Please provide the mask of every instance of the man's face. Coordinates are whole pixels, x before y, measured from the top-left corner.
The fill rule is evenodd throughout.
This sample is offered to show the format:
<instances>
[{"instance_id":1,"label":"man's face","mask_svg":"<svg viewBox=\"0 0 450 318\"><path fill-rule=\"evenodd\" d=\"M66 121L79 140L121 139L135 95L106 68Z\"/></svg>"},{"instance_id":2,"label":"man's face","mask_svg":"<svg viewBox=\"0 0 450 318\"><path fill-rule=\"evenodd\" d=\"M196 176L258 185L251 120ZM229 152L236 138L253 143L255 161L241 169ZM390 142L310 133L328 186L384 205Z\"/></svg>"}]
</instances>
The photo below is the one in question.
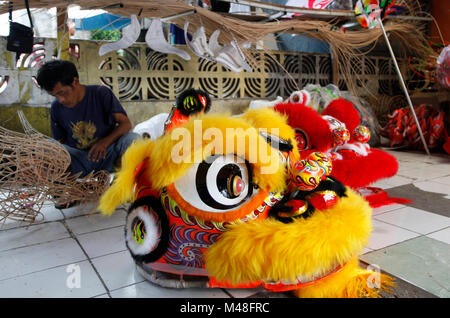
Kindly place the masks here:
<instances>
[{"instance_id":1,"label":"man's face","mask_svg":"<svg viewBox=\"0 0 450 318\"><path fill-rule=\"evenodd\" d=\"M53 90L48 93L53 96L62 104L67 107L73 108L78 102L78 95L77 90L76 90L74 85L63 85L59 82L57 82L54 86Z\"/></svg>"}]
</instances>

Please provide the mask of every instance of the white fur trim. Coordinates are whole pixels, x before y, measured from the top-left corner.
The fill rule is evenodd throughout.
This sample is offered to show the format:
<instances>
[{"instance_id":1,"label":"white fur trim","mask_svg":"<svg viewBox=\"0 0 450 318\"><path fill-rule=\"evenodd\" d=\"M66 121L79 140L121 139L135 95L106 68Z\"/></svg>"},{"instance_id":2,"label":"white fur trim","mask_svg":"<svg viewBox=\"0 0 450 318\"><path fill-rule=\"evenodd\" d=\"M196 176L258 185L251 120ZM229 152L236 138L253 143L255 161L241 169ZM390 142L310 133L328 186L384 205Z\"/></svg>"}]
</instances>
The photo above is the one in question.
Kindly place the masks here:
<instances>
[{"instance_id":1,"label":"white fur trim","mask_svg":"<svg viewBox=\"0 0 450 318\"><path fill-rule=\"evenodd\" d=\"M161 236L160 229L156 219L152 212L148 211L146 208L141 206L135 209L127 216L126 229L126 239L129 248L134 255L144 255L148 254L156 248L159 243ZM136 242L132 235L132 229L131 227L136 216L144 222L144 226L146 233L145 238L142 244Z\"/></svg>"}]
</instances>

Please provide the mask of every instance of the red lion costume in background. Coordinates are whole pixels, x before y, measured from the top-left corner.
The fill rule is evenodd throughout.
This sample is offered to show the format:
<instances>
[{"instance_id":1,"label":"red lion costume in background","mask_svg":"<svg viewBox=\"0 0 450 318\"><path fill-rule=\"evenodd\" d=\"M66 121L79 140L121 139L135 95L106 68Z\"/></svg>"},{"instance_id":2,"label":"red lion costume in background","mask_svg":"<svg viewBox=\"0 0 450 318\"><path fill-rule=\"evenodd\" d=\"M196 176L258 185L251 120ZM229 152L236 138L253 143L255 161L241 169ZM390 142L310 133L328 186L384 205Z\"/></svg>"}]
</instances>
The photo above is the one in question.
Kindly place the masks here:
<instances>
[{"instance_id":1,"label":"red lion costume in background","mask_svg":"<svg viewBox=\"0 0 450 318\"><path fill-rule=\"evenodd\" d=\"M311 153L318 151L326 153L332 158L333 169L330 175L346 185L359 190L374 207L395 202L400 203L405 203L410 201L396 198L389 198L382 189L367 187L371 184L381 179L392 177L398 172L398 163L395 157L382 150L370 148L368 144L370 137L370 131L365 127L360 125L360 117L358 112L354 107L352 103L342 98L337 98L329 103L321 114L302 103L281 103L274 106L275 110L288 116L288 124L296 130L296 142L302 159Z\"/></svg>"}]
</instances>

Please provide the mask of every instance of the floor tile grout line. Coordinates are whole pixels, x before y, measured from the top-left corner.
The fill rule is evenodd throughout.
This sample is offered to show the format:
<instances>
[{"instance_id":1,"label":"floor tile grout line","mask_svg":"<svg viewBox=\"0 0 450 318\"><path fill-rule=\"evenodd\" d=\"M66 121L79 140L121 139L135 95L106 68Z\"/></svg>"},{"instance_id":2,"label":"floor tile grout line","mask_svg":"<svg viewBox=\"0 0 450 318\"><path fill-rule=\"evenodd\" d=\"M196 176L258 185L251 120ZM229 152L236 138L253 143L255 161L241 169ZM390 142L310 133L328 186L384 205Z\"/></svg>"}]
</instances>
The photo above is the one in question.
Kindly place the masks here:
<instances>
[{"instance_id":1,"label":"floor tile grout line","mask_svg":"<svg viewBox=\"0 0 450 318\"><path fill-rule=\"evenodd\" d=\"M3 226L7 226L5 225L0 226L0 233L1 233L12 230L19 229L26 229L31 227L34 226L52 223L61 221L65 218L60 218L62 219L58 219L49 221L45 221L37 222L33 224L21 225L19 224L24 224L27 222L17 222L19 223L17 226L9 228L2 228Z\"/></svg>"},{"instance_id":2,"label":"floor tile grout line","mask_svg":"<svg viewBox=\"0 0 450 318\"><path fill-rule=\"evenodd\" d=\"M428 234L443 230L444 229L448 227L448 226L434 231L429 233L424 234L424 233L417 232L413 230L396 225L383 220L380 220L376 218L377 215L373 217L375 220L400 228L414 233L417 234L424 236L428 235ZM432 212L424 211L426 212L430 213ZM381 215L385 213L382 213L378 215ZM425 210L421 210L423 211Z\"/></svg>"},{"instance_id":3,"label":"floor tile grout line","mask_svg":"<svg viewBox=\"0 0 450 318\"><path fill-rule=\"evenodd\" d=\"M91 233L96 233L105 230L109 230L121 227L124 225L118 225L120 226L115 226L102 229L95 230L91 232L81 233L75 233L71 231L67 234L68 236L41 242L37 243L34 243L22 246L19 246L12 248L4 250L0 250L0 254L1 253L18 249L23 248L29 247L36 246L49 243L58 241L69 238L73 238L71 235L72 232L74 236L75 235L79 235L77 236L87 235ZM60 220L56 221L51 221L57 223L62 223L63 227L64 225L64 220ZM11 229L7 229L10 230L16 230L19 228L13 228ZM67 228L65 225L65 229L67 230ZM1 231L0 234L2 233ZM110 254L112 253L107 253Z\"/></svg>"},{"instance_id":4,"label":"floor tile grout line","mask_svg":"<svg viewBox=\"0 0 450 318\"><path fill-rule=\"evenodd\" d=\"M233 299L237 298L233 296L228 290L224 288L220 288L224 293L232 299Z\"/></svg>"},{"instance_id":5,"label":"floor tile grout line","mask_svg":"<svg viewBox=\"0 0 450 318\"><path fill-rule=\"evenodd\" d=\"M107 295L109 299L110 298L113 298L106 293L101 293L103 294L99 294L95 296L89 297L90 298L96 298L100 296Z\"/></svg>"},{"instance_id":6,"label":"floor tile grout line","mask_svg":"<svg viewBox=\"0 0 450 318\"><path fill-rule=\"evenodd\" d=\"M0 229L0 233L8 232L9 231L21 229L25 230L29 230L31 227L48 224L50 223L54 223L62 221L63 219L59 220L56 220L45 222L33 224L28 225L27 227L25 226L21 226L10 228L4 229Z\"/></svg>"},{"instance_id":7,"label":"floor tile grout line","mask_svg":"<svg viewBox=\"0 0 450 318\"><path fill-rule=\"evenodd\" d=\"M413 230L402 227L385 221L381 220L375 218L376 216L374 216L375 220L379 222L380 222L396 227L413 233L416 234L423 236L428 235L426 234L420 233Z\"/></svg>"},{"instance_id":8,"label":"floor tile grout line","mask_svg":"<svg viewBox=\"0 0 450 318\"><path fill-rule=\"evenodd\" d=\"M8 280L13 279L21 278L26 276L42 272L49 270L55 269L61 267L67 266L75 263L79 263L87 261L87 259L80 259L82 260L73 261L69 263L62 264L50 267L43 269L30 272L11 277L0 279L0 282Z\"/></svg>"},{"instance_id":9,"label":"floor tile grout line","mask_svg":"<svg viewBox=\"0 0 450 318\"><path fill-rule=\"evenodd\" d=\"M9 225L4 224L0 226L0 233L7 231L21 229L25 229L34 226L63 221L64 220L71 220L84 217L88 217L92 215L99 215L102 213L98 212L97 212L90 214L89 214L70 216L69 217L64 214L63 210L59 209L54 209L60 213L61 217L60 219L41 221L34 223L29 224L28 222L23 222L17 221L18 224L15 224L14 227L8 228L4 228L2 227L7 227ZM115 211L122 211L126 212L126 209L124 207L120 207ZM88 232L86 233L82 233L85 234L90 233Z\"/></svg>"},{"instance_id":10,"label":"floor tile grout line","mask_svg":"<svg viewBox=\"0 0 450 318\"><path fill-rule=\"evenodd\" d=\"M128 251L128 250L126 247L125 249L113 252L109 252L105 254L94 256L89 258L92 260L96 260L103 257L110 256L115 254L122 253Z\"/></svg>"},{"instance_id":11,"label":"floor tile grout line","mask_svg":"<svg viewBox=\"0 0 450 318\"><path fill-rule=\"evenodd\" d=\"M35 247L41 245L46 244L63 240L67 239L72 238L69 233L69 236L56 239L53 240L36 243L22 246L19 246L5 250L0 250L0 254L6 252L8 252L24 248L31 247Z\"/></svg>"},{"instance_id":12,"label":"floor tile grout line","mask_svg":"<svg viewBox=\"0 0 450 318\"><path fill-rule=\"evenodd\" d=\"M431 238L430 238L425 235L421 235L423 234L420 235L415 237L409 238L399 242L395 243L394 244L385 246L380 248L375 249L374 248L372 252L378 251L395 246L396 245L404 243L409 241L412 240L421 238L426 237L430 239L433 239ZM434 240L439 242L439 241L434 239ZM368 254L367 252L366 254Z\"/></svg>"},{"instance_id":13,"label":"floor tile grout line","mask_svg":"<svg viewBox=\"0 0 450 318\"><path fill-rule=\"evenodd\" d=\"M64 219L63 224L72 237L77 243L87 258L88 261L92 267L94 271L98 277L101 283L105 289L106 290L106 294L111 298L110 291L97 269L94 265L90 257L83 247L79 241L77 237L71 230L65 221Z\"/></svg>"},{"instance_id":14,"label":"floor tile grout line","mask_svg":"<svg viewBox=\"0 0 450 318\"><path fill-rule=\"evenodd\" d=\"M118 228L123 227L124 227L125 224L121 225L115 226L103 228L101 229L97 229L89 232L81 233L74 233L74 235L76 235L81 236L99 232Z\"/></svg>"},{"instance_id":15,"label":"floor tile grout line","mask_svg":"<svg viewBox=\"0 0 450 318\"><path fill-rule=\"evenodd\" d=\"M137 282L136 282L126 285L116 288L110 290L110 293L112 293L120 290L123 289L136 285L137 285L148 281L144 278L142 279L144 280ZM113 298L112 295L111 298ZM154 285L157 286L159 285Z\"/></svg>"},{"instance_id":16,"label":"floor tile grout line","mask_svg":"<svg viewBox=\"0 0 450 318\"><path fill-rule=\"evenodd\" d=\"M434 231L424 235L427 236L428 236L428 235L436 233L447 229L450 229L450 226L447 226L447 227Z\"/></svg>"},{"instance_id":17,"label":"floor tile grout line","mask_svg":"<svg viewBox=\"0 0 450 318\"><path fill-rule=\"evenodd\" d=\"M402 204L402 206L395 208L391 209L393 210L389 210L382 212L378 212L375 214L374 215L372 211L372 218L376 218L377 216L396 211L400 210L398 209L410 208L433 214L438 215L444 217L447 217L438 213L422 209L414 206L408 205L408 203L404 204ZM450 218L450 217L448 217L446 218ZM372 210L374 210L373 208Z\"/></svg>"},{"instance_id":18,"label":"floor tile grout line","mask_svg":"<svg viewBox=\"0 0 450 318\"><path fill-rule=\"evenodd\" d=\"M378 212L380 213L373 214L373 211L372 214L372 218L375 218L376 216L391 212L404 208L411 207L409 206L401 204L403 205L398 207L391 209L393 210L389 210L382 212ZM374 210L373 208L372 210Z\"/></svg>"}]
</instances>

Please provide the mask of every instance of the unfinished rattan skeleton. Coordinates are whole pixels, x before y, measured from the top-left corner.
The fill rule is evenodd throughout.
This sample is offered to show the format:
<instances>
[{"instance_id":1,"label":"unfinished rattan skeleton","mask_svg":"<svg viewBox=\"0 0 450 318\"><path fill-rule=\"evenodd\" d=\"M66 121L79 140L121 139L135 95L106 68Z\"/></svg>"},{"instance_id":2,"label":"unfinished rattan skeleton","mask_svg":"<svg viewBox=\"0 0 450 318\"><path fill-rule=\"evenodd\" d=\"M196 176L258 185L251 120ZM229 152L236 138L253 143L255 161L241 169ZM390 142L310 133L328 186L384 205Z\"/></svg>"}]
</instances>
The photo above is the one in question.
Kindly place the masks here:
<instances>
[{"instance_id":1,"label":"unfinished rattan skeleton","mask_svg":"<svg viewBox=\"0 0 450 318\"><path fill-rule=\"evenodd\" d=\"M0 226L4 224L7 219L31 223L40 220L39 216L43 217L41 210L44 205L57 203L62 204L77 200L81 204L96 201L108 186L110 180L109 173L105 171L94 172L82 178L71 174L67 171L70 164L70 156L66 149L60 144L39 133L32 129L25 134L9 130L0 126Z\"/></svg>"}]
</instances>

